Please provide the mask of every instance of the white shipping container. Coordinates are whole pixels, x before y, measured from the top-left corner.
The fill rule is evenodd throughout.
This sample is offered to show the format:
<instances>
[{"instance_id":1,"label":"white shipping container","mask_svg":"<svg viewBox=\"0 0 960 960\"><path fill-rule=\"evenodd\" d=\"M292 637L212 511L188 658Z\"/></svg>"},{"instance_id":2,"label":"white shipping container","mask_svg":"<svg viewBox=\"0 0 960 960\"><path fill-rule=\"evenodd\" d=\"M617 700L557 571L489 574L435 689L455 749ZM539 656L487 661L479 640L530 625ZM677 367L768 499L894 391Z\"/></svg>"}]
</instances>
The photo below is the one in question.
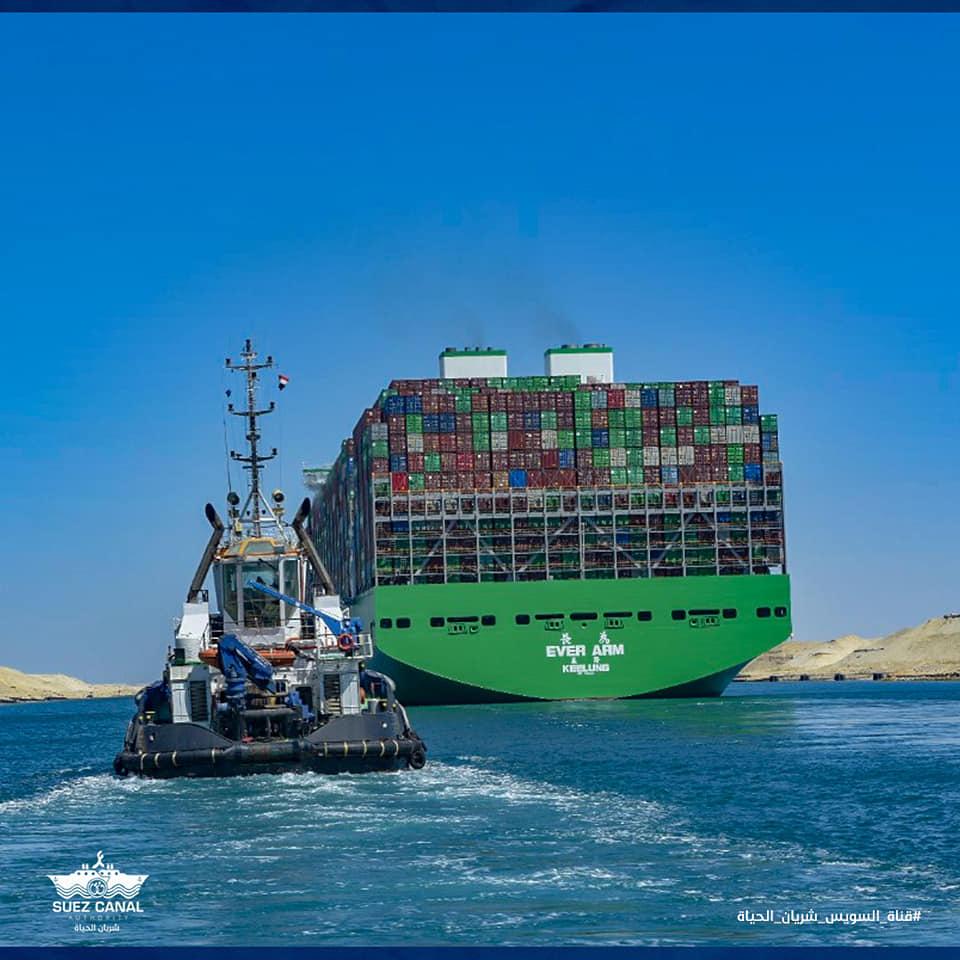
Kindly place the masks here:
<instances>
[{"instance_id":1,"label":"white shipping container","mask_svg":"<svg viewBox=\"0 0 960 960\"><path fill-rule=\"evenodd\" d=\"M508 432L495 431L490 433L491 439L491 450L496 451L504 451L508 450Z\"/></svg>"},{"instance_id":2,"label":"white shipping container","mask_svg":"<svg viewBox=\"0 0 960 960\"><path fill-rule=\"evenodd\" d=\"M726 438L728 443L735 444L741 444L745 442L744 437L744 427L740 425L728 425L726 428Z\"/></svg>"},{"instance_id":3,"label":"white shipping container","mask_svg":"<svg viewBox=\"0 0 960 960\"><path fill-rule=\"evenodd\" d=\"M727 442L727 427L720 425L715 425L710 427L710 436L712 444L723 444Z\"/></svg>"},{"instance_id":4,"label":"white shipping container","mask_svg":"<svg viewBox=\"0 0 960 960\"><path fill-rule=\"evenodd\" d=\"M372 440L384 440L388 439L388 423L377 422L372 424L370 434Z\"/></svg>"},{"instance_id":5,"label":"white shipping container","mask_svg":"<svg viewBox=\"0 0 960 960\"><path fill-rule=\"evenodd\" d=\"M556 449L558 446L557 431L554 429L545 429L541 431L541 443L542 449Z\"/></svg>"},{"instance_id":6,"label":"white shipping container","mask_svg":"<svg viewBox=\"0 0 960 960\"><path fill-rule=\"evenodd\" d=\"M643 456L644 466L660 466L660 448L657 446L645 446L643 449Z\"/></svg>"},{"instance_id":7,"label":"white shipping container","mask_svg":"<svg viewBox=\"0 0 960 960\"><path fill-rule=\"evenodd\" d=\"M725 404L728 406L739 406L741 403L741 391L739 386L727 386L725 389Z\"/></svg>"},{"instance_id":8,"label":"white shipping container","mask_svg":"<svg viewBox=\"0 0 960 960\"><path fill-rule=\"evenodd\" d=\"M641 402L642 398L641 391L634 389L629 389L625 391L625 407L630 408L640 408L642 404Z\"/></svg>"},{"instance_id":9,"label":"white shipping container","mask_svg":"<svg viewBox=\"0 0 960 960\"><path fill-rule=\"evenodd\" d=\"M610 455L611 467L626 467L626 448L610 448Z\"/></svg>"},{"instance_id":10,"label":"white shipping container","mask_svg":"<svg viewBox=\"0 0 960 960\"><path fill-rule=\"evenodd\" d=\"M678 456L676 447L662 447L660 453L661 466L678 466Z\"/></svg>"},{"instance_id":11,"label":"white shipping container","mask_svg":"<svg viewBox=\"0 0 960 960\"><path fill-rule=\"evenodd\" d=\"M679 466L692 466L694 463L694 447L690 445L679 446L677 457Z\"/></svg>"},{"instance_id":12,"label":"white shipping container","mask_svg":"<svg viewBox=\"0 0 960 960\"><path fill-rule=\"evenodd\" d=\"M423 434L407 434L407 452L417 452L422 453L424 450Z\"/></svg>"},{"instance_id":13,"label":"white shipping container","mask_svg":"<svg viewBox=\"0 0 960 960\"><path fill-rule=\"evenodd\" d=\"M743 425L743 442L747 444L760 444L760 430L759 425L754 424Z\"/></svg>"}]
</instances>

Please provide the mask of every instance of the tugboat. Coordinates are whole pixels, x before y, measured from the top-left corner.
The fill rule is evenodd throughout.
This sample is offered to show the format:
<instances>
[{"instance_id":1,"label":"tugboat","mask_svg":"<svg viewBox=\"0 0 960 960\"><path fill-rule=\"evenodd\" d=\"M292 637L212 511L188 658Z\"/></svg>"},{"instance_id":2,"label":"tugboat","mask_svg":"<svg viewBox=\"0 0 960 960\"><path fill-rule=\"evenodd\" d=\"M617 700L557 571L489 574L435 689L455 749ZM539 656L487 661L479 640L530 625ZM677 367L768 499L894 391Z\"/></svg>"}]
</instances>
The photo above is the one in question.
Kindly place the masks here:
<instances>
[{"instance_id":1,"label":"tugboat","mask_svg":"<svg viewBox=\"0 0 960 960\"><path fill-rule=\"evenodd\" d=\"M154 778L226 776L267 772L308 771L331 773L423 768L427 749L411 726L390 678L365 666L374 653L371 637L343 605L319 555L302 526L310 511L306 498L290 523L284 519L284 494L277 489L269 502L260 488L263 465L278 453L261 454L258 418L276 409L272 401L266 409L256 409L258 375L275 364L271 356L260 362L248 338L239 364L227 359L226 368L245 375L246 409L227 411L246 420L247 451L230 455L250 474L245 502L231 489L227 497L229 522L226 526L209 502L204 511L213 530L190 585L161 680L142 689L135 697L136 713L127 726L123 747L114 760L114 772ZM215 612L203 584L212 569L216 599Z\"/></svg>"}]
</instances>

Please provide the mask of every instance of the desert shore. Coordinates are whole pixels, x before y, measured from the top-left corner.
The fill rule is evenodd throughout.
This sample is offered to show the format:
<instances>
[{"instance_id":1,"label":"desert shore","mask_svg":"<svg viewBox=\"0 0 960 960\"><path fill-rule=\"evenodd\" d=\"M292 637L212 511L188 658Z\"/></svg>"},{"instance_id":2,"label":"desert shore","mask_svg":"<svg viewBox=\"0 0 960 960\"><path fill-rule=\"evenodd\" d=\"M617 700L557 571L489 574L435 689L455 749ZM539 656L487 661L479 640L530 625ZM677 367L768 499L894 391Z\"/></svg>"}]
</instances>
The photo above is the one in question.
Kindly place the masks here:
<instances>
[{"instance_id":1,"label":"desert shore","mask_svg":"<svg viewBox=\"0 0 960 960\"><path fill-rule=\"evenodd\" d=\"M76 678L61 674L29 674L6 667L0 667L0 703L11 703L50 700L100 698L122 696L132 696L140 689L140 685L120 684L92 684Z\"/></svg>"},{"instance_id":2,"label":"desert shore","mask_svg":"<svg viewBox=\"0 0 960 960\"><path fill-rule=\"evenodd\" d=\"M840 674L844 679L941 680L960 679L960 614L929 619L920 625L903 629L881 638L867 638L856 635L843 636L828 642L817 643L791 640L758 657L743 669L736 680L744 681L809 679L813 680L834 679Z\"/></svg>"}]
</instances>

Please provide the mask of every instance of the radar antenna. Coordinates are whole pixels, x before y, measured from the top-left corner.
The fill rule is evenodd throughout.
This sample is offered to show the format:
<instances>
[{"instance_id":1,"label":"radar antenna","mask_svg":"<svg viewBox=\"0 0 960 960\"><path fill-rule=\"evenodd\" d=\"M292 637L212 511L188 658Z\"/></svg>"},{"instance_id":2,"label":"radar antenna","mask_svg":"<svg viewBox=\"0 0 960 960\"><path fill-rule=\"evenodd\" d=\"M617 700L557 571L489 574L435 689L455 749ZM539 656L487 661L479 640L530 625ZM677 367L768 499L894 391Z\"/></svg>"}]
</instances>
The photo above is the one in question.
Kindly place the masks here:
<instances>
[{"instance_id":1,"label":"radar antenna","mask_svg":"<svg viewBox=\"0 0 960 960\"><path fill-rule=\"evenodd\" d=\"M244 372L246 379L246 410L236 410L231 402L227 408L230 414L247 418L247 431L248 451L245 456L231 449L230 454L232 459L243 464L243 468L250 472L250 491L239 516L250 523L254 537L262 536L262 523L265 518L279 526L278 518L262 494L260 485L262 465L277 456L277 449L273 448L270 454L259 453L258 444L261 437L257 422L259 417L274 411L276 405L272 400L266 409L256 410L256 398L258 371L274 367L274 358L268 355L263 362L257 363L257 355L253 348L252 341L248 338L241 353L242 363L236 363L229 358L226 359L226 368L234 372Z\"/></svg>"}]
</instances>

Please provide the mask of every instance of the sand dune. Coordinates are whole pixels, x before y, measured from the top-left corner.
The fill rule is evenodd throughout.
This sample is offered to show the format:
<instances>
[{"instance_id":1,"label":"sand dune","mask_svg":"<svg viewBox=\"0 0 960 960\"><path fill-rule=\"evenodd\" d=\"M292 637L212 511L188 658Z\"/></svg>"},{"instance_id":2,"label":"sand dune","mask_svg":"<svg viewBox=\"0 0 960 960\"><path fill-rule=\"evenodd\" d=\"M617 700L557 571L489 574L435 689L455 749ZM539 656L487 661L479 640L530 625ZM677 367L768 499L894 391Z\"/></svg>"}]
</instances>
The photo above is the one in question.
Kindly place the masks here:
<instances>
[{"instance_id":1,"label":"sand dune","mask_svg":"<svg viewBox=\"0 0 960 960\"><path fill-rule=\"evenodd\" d=\"M0 702L31 701L53 699L77 699L131 695L137 692L140 686L123 684L93 684L62 674L29 674L5 667L0 667Z\"/></svg>"},{"instance_id":2,"label":"sand dune","mask_svg":"<svg viewBox=\"0 0 960 960\"><path fill-rule=\"evenodd\" d=\"M812 679L832 678L838 672L848 678L871 677L878 672L894 678L960 678L960 616L955 615L931 619L917 626L900 630L885 637L872 639L850 634L825 643L787 641L753 661L741 672L739 679L765 679L772 675L787 679L795 679L805 673Z\"/></svg>"}]
</instances>

